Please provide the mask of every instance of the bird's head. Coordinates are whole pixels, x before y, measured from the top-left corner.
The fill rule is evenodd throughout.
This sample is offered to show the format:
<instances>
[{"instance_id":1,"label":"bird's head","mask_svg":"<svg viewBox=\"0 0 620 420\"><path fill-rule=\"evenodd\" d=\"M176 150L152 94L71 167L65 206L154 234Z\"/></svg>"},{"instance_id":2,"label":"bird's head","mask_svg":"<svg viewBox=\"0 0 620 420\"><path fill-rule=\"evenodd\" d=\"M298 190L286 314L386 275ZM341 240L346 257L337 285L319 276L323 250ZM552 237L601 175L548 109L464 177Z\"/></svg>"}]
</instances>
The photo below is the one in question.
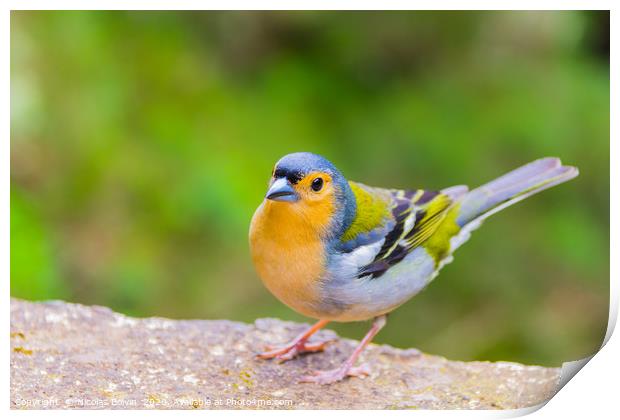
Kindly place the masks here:
<instances>
[{"instance_id":1,"label":"bird's head","mask_svg":"<svg viewBox=\"0 0 620 420\"><path fill-rule=\"evenodd\" d=\"M281 211L301 216L305 221L324 233L328 233L334 236L344 231L355 217L355 200L349 184L342 174L331 162L319 155L305 152L288 154L280 159L274 167L265 198L268 206L275 207Z\"/></svg>"}]
</instances>

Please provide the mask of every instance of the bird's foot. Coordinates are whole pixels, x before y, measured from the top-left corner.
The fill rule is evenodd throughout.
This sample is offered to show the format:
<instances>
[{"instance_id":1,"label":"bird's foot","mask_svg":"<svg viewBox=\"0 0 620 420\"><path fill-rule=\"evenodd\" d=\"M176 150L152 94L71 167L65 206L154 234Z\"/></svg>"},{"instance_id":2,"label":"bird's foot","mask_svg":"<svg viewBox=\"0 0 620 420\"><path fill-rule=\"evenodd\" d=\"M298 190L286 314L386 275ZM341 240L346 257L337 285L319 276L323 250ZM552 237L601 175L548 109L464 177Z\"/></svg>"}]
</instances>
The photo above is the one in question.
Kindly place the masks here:
<instances>
[{"instance_id":1,"label":"bird's foot","mask_svg":"<svg viewBox=\"0 0 620 420\"><path fill-rule=\"evenodd\" d=\"M268 346L268 351L258 354L257 357L264 359L277 359L280 363L292 359L298 355L305 353L310 353L323 351L326 345L332 341L315 342L311 343L304 341L296 341L279 348Z\"/></svg>"},{"instance_id":2,"label":"bird's foot","mask_svg":"<svg viewBox=\"0 0 620 420\"><path fill-rule=\"evenodd\" d=\"M323 384L331 384L340 381L349 376L360 377L364 377L370 375L370 370L367 364L356 367L349 366L346 363L342 366L333 370L321 371L315 371L310 375L301 377L299 382L305 382Z\"/></svg>"}]
</instances>

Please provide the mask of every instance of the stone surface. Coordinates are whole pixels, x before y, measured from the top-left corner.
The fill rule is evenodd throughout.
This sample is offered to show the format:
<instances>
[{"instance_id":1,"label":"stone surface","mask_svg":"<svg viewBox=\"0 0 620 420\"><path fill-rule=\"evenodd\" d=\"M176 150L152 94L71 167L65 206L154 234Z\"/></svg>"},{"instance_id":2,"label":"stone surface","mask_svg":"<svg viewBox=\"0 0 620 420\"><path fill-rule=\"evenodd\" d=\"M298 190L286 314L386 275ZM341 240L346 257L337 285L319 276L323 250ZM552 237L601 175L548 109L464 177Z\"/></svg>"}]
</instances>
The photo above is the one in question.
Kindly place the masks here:
<instances>
[{"instance_id":1,"label":"stone surface","mask_svg":"<svg viewBox=\"0 0 620 420\"><path fill-rule=\"evenodd\" d=\"M554 396L559 379L559 369L520 365L515 363L460 362L421 353L415 349L401 350L385 345L371 345L360 359L372 365L372 375L363 379L353 378L331 385L299 384L296 379L314 369L324 369L336 367L348 356L357 342L345 339L335 341L322 353L310 354L282 364L257 359L253 356L268 344L284 343L304 329L304 325L272 319L259 319L252 325L228 321L177 321L159 318L129 318L102 307L53 302L35 303L11 299L11 408L189 408L258 408L313 409L317 408L458 409L509 409L536 405ZM337 338L334 332L322 331L316 339Z\"/></svg>"}]
</instances>

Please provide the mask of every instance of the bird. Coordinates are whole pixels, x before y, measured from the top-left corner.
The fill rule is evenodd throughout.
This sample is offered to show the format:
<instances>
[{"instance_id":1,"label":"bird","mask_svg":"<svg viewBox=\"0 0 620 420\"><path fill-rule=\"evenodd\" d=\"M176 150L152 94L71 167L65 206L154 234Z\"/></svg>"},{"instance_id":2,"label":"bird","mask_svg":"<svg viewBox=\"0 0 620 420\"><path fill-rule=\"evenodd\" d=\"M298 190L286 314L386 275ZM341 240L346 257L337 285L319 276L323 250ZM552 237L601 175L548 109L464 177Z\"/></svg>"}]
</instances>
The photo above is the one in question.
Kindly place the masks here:
<instances>
[{"instance_id":1,"label":"bird","mask_svg":"<svg viewBox=\"0 0 620 420\"><path fill-rule=\"evenodd\" d=\"M271 346L257 356L262 359L276 359L282 363L304 353L323 351L328 342L310 342L311 336L330 322L350 322L372 320L372 326L351 355L342 365L332 370L316 371L301 377L300 382L330 384L351 377L365 377L371 373L368 365L355 366L357 359L364 349L386 324L388 314L420 292L433 281L443 267L452 261L454 251L470 238L470 234L489 216L536 193L574 178L580 173L576 167L562 165L560 159L552 157L535 160L477 188L471 190L463 184L439 190L421 189L392 189L373 187L349 180L326 158L314 153L299 152L285 155L274 165L265 197L252 216L249 232L250 253L257 273L268 290L287 306L317 322L290 342L280 346Z\"/></svg>"}]
</instances>

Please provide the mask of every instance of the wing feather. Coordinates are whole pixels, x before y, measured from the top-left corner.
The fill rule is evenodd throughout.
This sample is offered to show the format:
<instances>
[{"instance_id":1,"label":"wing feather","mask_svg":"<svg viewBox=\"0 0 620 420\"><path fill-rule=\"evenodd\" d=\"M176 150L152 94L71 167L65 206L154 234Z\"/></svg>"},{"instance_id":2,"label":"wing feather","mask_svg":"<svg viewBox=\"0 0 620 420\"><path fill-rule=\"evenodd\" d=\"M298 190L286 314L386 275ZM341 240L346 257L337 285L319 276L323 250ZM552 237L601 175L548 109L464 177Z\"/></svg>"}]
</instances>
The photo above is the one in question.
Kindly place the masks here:
<instances>
[{"instance_id":1,"label":"wing feather","mask_svg":"<svg viewBox=\"0 0 620 420\"><path fill-rule=\"evenodd\" d=\"M392 218L394 222L391 230L386 233L384 243L372 262L360 268L358 278L370 275L374 278L381 276L391 267L399 262L409 254L413 249L424 244L437 230L455 203L450 195L438 191L416 190L412 191L392 190L384 190L389 191L391 198Z\"/></svg>"}]
</instances>

